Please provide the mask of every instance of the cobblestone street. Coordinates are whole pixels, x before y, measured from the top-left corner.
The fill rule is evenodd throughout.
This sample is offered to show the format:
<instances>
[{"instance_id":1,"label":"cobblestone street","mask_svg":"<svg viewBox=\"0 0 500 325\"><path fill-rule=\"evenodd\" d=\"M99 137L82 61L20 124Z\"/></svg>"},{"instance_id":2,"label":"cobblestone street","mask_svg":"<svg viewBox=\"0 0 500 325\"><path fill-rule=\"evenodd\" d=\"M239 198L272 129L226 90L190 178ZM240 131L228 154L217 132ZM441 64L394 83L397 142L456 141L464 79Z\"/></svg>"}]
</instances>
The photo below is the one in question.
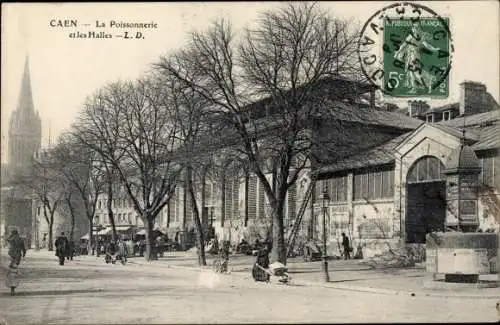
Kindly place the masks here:
<instances>
[{"instance_id":1,"label":"cobblestone street","mask_svg":"<svg viewBox=\"0 0 500 325\"><path fill-rule=\"evenodd\" d=\"M229 275L217 275L209 270L198 270L161 261L149 264L133 258L127 265L106 265L102 258L82 256L61 267L49 252L35 253L30 251L22 266L23 274L17 296L9 296L7 287L3 286L0 296L0 316L10 324L85 323L165 323L298 322L459 322L496 321L495 299L451 298L358 292L343 290L315 285L303 286L299 282L291 286L256 283L245 273L234 272Z\"/></svg>"}]
</instances>

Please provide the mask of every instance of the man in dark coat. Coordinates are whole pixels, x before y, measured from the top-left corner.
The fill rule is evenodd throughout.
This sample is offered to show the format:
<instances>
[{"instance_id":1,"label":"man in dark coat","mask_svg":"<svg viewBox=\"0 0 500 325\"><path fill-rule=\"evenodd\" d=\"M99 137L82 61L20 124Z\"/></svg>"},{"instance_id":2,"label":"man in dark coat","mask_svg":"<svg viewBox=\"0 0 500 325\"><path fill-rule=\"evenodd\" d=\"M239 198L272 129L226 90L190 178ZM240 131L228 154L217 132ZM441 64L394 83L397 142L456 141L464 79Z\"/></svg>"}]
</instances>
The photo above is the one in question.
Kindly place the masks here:
<instances>
[{"instance_id":1,"label":"man in dark coat","mask_svg":"<svg viewBox=\"0 0 500 325\"><path fill-rule=\"evenodd\" d=\"M266 246L265 246L259 250L257 260L253 267L252 271L252 275L255 281L263 281L267 282L270 278L269 274L265 271L262 269L268 269L269 267L269 252Z\"/></svg>"},{"instance_id":2,"label":"man in dark coat","mask_svg":"<svg viewBox=\"0 0 500 325\"><path fill-rule=\"evenodd\" d=\"M60 265L64 265L64 263L65 259L68 254L69 246L69 242L67 238L64 233L63 231L60 236L56 239L55 243L56 249L56 255L59 259L59 263Z\"/></svg>"},{"instance_id":3,"label":"man in dark coat","mask_svg":"<svg viewBox=\"0 0 500 325\"><path fill-rule=\"evenodd\" d=\"M342 243L344 254L344 259L350 259L350 245L349 238L344 234L346 233L342 233Z\"/></svg>"},{"instance_id":4,"label":"man in dark coat","mask_svg":"<svg viewBox=\"0 0 500 325\"><path fill-rule=\"evenodd\" d=\"M7 242L9 245L8 255L9 255L11 259L10 268L19 266L22 257L25 257L26 253L26 250L24 242L16 229L11 230L11 235L7 238Z\"/></svg>"}]
</instances>

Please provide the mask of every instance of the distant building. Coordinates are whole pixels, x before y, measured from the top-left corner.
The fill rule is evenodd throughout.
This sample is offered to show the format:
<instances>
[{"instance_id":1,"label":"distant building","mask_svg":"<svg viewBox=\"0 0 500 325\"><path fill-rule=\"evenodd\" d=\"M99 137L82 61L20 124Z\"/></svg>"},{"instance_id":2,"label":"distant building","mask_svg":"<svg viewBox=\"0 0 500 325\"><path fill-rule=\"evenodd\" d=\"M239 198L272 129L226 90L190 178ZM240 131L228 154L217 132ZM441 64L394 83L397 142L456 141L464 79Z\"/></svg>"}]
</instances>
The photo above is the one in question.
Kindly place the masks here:
<instances>
[{"instance_id":1,"label":"distant building","mask_svg":"<svg viewBox=\"0 0 500 325\"><path fill-rule=\"evenodd\" d=\"M1 224L1 228L0 235L5 236L11 226L19 229L21 235L31 237L33 233L33 224L31 198L31 193L25 193L19 188L11 184L16 176L30 170L35 152L39 149L41 141L41 119L34 107L30 77L29 59L26 57L17 107L13 113L10 120L8 136L8 164L1 167L2 178L0 218Z\"/></svg>"}]
</instances>

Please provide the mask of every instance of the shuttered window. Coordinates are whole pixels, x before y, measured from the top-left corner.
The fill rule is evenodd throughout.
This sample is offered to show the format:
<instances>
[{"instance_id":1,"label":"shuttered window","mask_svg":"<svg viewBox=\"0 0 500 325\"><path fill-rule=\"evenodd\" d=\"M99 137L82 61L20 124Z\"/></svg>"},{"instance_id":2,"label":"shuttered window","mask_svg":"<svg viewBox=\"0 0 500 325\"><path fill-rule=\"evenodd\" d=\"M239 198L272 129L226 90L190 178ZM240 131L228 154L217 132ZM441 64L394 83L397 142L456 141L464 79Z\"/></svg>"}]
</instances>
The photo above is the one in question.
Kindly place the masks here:
<instances>
[{"instance_id":1,"label":"shuttered window","mask_svg":"<svg viewBox=\"0 0 500 325\"><path fill-rule=\"evenodd\" d=\"M226 179L225 186L225 218L226 220L230 218L232 218L233 198L233 182L231 181L227 181Z\"/></svg>"},{"instance_id":2,"label":"shuttered window","mask_svg":"<svg viewBox=\"0 0 500 325\"><path fill-rule=\"evenodd\" d=\"M353 192L354 196L354 200L364 200L388 198L394 197L394 170L387 170L385 171L380 171L357 173L354 176L354 187Z\"/></svg>"},{"instance_id":3,"label":"shuttered window","mask_svg":"<svg viewBox=\"0 0 500 325\"><path fill-rule=\"evenodd\" d=\"M233 198L232 217L234 218L238 218L239 216L239 202L240 184L240 180L234 180L233 183Z\"/></svg>"},{"instance_id":4,"label":"shuttered window","mask_svg":"<svg viewBox=\"0 0 500 325\"><path fill-rule=\"evenodd\" d=\"M258 217L260 218L264 218L265 216L265 201L266 203L265 196L265 192L262 184L260 180L258 180L258 186L259 184L258 193Z\"/></svg>"},{"instance_id":5,"label":"shuttered window","mask_svg":"<svg viewBox=\"0 0 500 325\"><path fill-rule=\"evenodd\" d=\"M481 181L484 186L500 188L500 155L495 157L486 157L481 159L481 164L482 168L481 173L479 176L480 183Z\"/></svg>"},{"instance_id":6,"label":"shuttered window","mask_svg":"<svg viewBox=\"0 0 500 325\"><path fill-rule=\"evenodd\" d=\"M289 220L292 221L295 219L296 215L296 184L294 183L293 185L289 187L287 195L288 199L287 201L288 215Z\"/></svg>"},{"instance_id":7,"label":"shuttered window","mask_svg":"<svg viewBox=\"0 0 500 325\"><path fill-rule=\"evenodd\" d=\"M248 218L251 219L255 219L257 215L257 176L253 175L251 175L248 180L249 184L248 185Z\"/></svg>"}]
</instances>

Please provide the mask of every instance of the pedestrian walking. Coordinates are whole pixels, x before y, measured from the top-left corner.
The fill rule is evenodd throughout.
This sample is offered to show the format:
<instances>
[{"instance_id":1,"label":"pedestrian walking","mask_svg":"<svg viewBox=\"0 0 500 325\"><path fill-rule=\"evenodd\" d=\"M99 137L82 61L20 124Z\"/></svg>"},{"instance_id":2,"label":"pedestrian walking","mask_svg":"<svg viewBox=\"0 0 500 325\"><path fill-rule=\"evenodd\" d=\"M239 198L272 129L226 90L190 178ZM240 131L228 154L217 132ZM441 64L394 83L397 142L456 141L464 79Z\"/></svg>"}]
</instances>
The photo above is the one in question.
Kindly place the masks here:
<instances>
[{"instance_id":1,"label":"pedestrian walking","mask_svg":"<svg viewBox=\"0 0 500 325\"><path fill-rule=\"evenodd\" d=\"M129 255L129 251L127 245L125 241L125 238L121 237L118 240L118 245L117 243L118 249L118 255L122 264L125 264Z\"/></svg>"},{"instance_id":2,"label":"pedestrian walking","mask_svg":"<svg viewBox=\"0 0 500 325\"><path fill-rule=\"evenodd\" d=\"M26 253L26 248L24 242L16 229L12 229L10 236L6 239L9 246L8 254L11 260L9 267L12 268L16 268L20 263L22 257L25 257Z\"/></svg>"},{"instance_id":3,"label":"pedestrian walking","mask_svg":"<svg viewBox=\"0 0 500 325\"><path fill-rule=\"evenodd\" d=\"M343 245L344 258L345 260L350 259L350 249L351 251L349 239L345 234L344 232L340 235L342 235L342 247Z\"/></svg>"},{"instance_id":4,"label":"pedestrian walking","mask_svg":"<svg viewBox=\"0 0 500 325\"><path fill-rule=\"evenodd\" d=\"M55 242L56 250L56 255L59 259L59 263L60 265L64 265L65 258L67 257L69 248L69 242L64 232L61 232L61 235L57 238Z\"/></svg>"},{"instance_id":5,"label":"pedestrian walking","mask_svg":"<svg viewBox=\"0 0 500 325\"><path fill-rule=\"evenodd\" d=\"M42 246L41 248L43 249L47 247L46 243L47 241L47 235L45 232L42 239Z\"/></svg>"},{"instance_id":6,"label":"pedestrian walking","mask_svg":"<svg viewBox=\"0 0 500 325\"><path fill-rule=\"evenodd\" d=\"M68 247L66 256L66 260L73 260L74 252L75 254L75 244L73 240L71 238L68 243Z\"/></svg>"}]
</instances>

